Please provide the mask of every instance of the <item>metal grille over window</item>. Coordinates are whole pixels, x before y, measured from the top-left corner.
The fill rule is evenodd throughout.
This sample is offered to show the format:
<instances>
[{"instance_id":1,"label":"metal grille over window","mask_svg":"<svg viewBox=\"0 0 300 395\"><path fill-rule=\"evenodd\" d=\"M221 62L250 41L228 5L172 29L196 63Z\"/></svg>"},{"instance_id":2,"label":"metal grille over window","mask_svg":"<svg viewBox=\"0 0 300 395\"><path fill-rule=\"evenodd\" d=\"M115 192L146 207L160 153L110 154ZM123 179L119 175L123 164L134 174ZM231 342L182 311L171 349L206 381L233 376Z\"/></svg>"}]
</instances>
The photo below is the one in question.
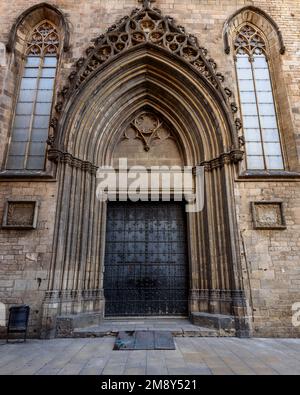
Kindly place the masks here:
<instances>
[{"instance_id":1,"label":"metal grille over window","mask_svg":"<svg viewBox=\"0 0 300 395\"><path fill-rule=\"evenodd\" d=\"M257 30L253 27L249 25L244 25L240 30L235 41L236 66L242 114L243 118L244 134L246 143L247 167L250 170L283 170L284 166L277 119L272 88L268 61L265 42Z\"/></svg>"},{"instance_id":2,"label":"metal grille over window","mask_svg":"<svg viewBox=\"0 0 300 395\"><path fill-rule=\"evenodd\" d=\"M57 58L59 50L59 36L55 26L48 21L44 21L35 28L28 41L26 51L26 57L23 74L21 81L14 121L6 168L9 170L43 170L45 163L46 143L48 136L48 132L53 96L54 82L56 74L57 62Z\"/></svg>"}]
</instances>

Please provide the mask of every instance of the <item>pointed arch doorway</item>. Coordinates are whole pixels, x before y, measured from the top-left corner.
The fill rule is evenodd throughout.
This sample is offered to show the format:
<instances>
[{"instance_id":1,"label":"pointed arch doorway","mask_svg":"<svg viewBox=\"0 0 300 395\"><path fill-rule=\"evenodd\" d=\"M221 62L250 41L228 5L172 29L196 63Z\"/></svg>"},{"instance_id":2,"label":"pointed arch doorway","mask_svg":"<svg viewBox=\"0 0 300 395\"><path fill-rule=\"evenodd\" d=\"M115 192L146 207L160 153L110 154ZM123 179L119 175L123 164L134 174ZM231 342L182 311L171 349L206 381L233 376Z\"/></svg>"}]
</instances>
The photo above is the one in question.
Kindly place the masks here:
<instances>
[{"instance_id":1,"label":"pointed arch doorway","mask_svg":"<svg viewBox=\"0 0 300 395\"><path fill-rule=\"evenodd\" d=\"M106 204L96 199L97 180L96 175L98 166L115 166L115 160L125 155L134 164L148 167L152 165L205 166L205 207L203 211L187 215L186 235L188 252L188 314L194 319L203 317L219 324L220 316L225 317L237 334L249 333L246 300L242 278L233 184L236 165L242 157L236 131L237 124L232 115L231 91L223 88L212 60L206 58L205 51L169 18L165 18L158 11L149 9L148 5L123 20L104 36L95 41L95 48L88 50L88 57L77 61L78 72L70 76L71 83L61 94L65 101L56 106L60 114L56 124L48 157L57 163L59 191L52 263L49 275L49 284L44 303L43 327L46 333L52 333L66 313L78 317L92 316L102 320L105 314L105 278L106 230L110 216ZM135 121L146 111L162 120L167 129L162 133L145 133L145 128L136 135ZM80 322L92 322L88 319L80 318Z\"/></svg>"}]
</instances>

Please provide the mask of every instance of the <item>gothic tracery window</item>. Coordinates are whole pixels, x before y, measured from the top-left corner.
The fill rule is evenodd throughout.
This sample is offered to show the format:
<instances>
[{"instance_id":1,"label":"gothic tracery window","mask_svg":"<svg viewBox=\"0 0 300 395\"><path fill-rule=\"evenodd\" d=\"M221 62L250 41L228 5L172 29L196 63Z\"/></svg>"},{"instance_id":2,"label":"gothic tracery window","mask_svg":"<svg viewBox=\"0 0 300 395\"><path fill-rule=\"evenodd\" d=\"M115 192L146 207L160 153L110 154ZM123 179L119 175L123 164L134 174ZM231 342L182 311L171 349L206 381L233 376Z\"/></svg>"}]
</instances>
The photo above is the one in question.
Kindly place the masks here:
<instances>
[{"instance_id":1,"label":"gothic tracery window","mask_svg":"<svg viewBox=\"0 0 300 395\"><path fill-rule=\"evenodd\" d=\"M236 66L241 108L243 119L244 134L246 145L247 168L250 170L283 170L284 166L278 125L273 94L269 67L265 41L257 29L256 29L248 23L240 28L237 34L234 45L235 46Z\"/></svg>"},{"instance_id":2,"label":"gothic tracery window","mask_svg":"<svg viewBox=\"0 0 300 395\"><path fill-rule=\"evenodd\" d=\"M46 142L48 137L48 132L53 96L54 82L56 74L57 63L57 59L59 52L59 34L55 25L48 21L43 21L36 26L31 33L27 42L25 56L23 75L21 80L15 114L7 160L6 169L11 170L43 170L45 165Z\"/></svg>"}]
</instances>

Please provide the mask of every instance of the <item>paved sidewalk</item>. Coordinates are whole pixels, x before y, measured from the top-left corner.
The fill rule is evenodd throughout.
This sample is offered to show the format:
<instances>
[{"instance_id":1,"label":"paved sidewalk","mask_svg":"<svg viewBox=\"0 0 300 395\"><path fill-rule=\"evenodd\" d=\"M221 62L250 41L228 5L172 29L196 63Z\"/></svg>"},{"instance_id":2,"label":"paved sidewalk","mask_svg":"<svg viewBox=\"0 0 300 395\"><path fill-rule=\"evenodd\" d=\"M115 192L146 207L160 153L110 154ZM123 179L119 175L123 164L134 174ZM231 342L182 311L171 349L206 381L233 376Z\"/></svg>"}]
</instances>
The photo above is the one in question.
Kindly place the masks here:
<instances>
[{"instance_id":1,"label":"paved sidewalk","mask_svg":"<svg viewBox=\"0 0 300 395\"><path fill-rule=\"evenodd\" d=\"M175 338L177 351L112 351L115 338L108 338L92 339L59 339L47 341L41 340L30 340L25 344L5 344L0 340L0 375L18 374L27 375L43 374L50 375L99 375L103 374L112 375L137 375L141 374L154 375L164 374L169 375L182 375L191 374L210 375L227 374L232 375L291 374L300 375L300 339L248 339L226 338Z\"/></svg>"}]
</instances>

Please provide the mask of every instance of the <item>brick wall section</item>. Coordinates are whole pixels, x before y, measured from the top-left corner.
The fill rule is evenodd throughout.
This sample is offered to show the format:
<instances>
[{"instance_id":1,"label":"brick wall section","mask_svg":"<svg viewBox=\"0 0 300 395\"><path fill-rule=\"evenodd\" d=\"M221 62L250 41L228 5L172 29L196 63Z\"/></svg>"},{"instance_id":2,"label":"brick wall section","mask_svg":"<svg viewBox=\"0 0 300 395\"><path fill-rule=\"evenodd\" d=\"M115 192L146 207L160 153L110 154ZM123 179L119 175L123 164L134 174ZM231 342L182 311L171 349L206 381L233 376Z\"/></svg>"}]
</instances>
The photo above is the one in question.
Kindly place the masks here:
<instances>
[{"instance_id":1,"label":"brick wall section","mask_svg":"<svg viewBox=\"0 0 300 395\"><path fill-rule=\"evenodd\" d=\"M245 269L245 285L251 284L254 310L254 326L256 335L300 335L291 325L291 304L300 300L300 190L298 182L265 182L237 182L235 188L239 225L244 238L250 277L248 278L245 258L243 262ZM281 30L286 47L286 55L278 55L281 72L280 78L284 81L288 96L298 154L300 157L300 1L290 0L261 0L257 1L237 0L157 0L156 5L164 14L173 16L178 24L186 27L187 31L197 36L201 45L205 46L218 65L219 70L226 76L226 85L236 92L235 76L232 55L225 55L222 37L223 26L227 18L238 9L246 5L255 5L267 12L276 22ZM38 230L21 232L0 230L0 298L9 304L24 302L31 304L35 311L39 311L46 283L47 271L49 267L54 220L57 187L56 183L14 182L0 182L0 219L3 213L4 198L14 196L39 197L42 202L40 213ZM91 40L139 4L134 0L92 0L80 2L73 0L54 0L50 3L55 5L66 15L71 27L71 50L63 56L57 85L62 86L74 61L83 54ZM33 0L0 1L0 142L0 162L2 163L5 153L12 115L12 101L15 93L16 73L12 54L5 54L4 45L7 41L9 32L15 20L23 11L40 2ZM288 229L284 231L258 231L253 229L250 207L250 201L275 199L283 199L287 206L286 210ZM33 330L38 327L39 314L34 312L32 324ZM37 278L42 278L42 285L38 289Z\"/></svg>"}]
</instances>

